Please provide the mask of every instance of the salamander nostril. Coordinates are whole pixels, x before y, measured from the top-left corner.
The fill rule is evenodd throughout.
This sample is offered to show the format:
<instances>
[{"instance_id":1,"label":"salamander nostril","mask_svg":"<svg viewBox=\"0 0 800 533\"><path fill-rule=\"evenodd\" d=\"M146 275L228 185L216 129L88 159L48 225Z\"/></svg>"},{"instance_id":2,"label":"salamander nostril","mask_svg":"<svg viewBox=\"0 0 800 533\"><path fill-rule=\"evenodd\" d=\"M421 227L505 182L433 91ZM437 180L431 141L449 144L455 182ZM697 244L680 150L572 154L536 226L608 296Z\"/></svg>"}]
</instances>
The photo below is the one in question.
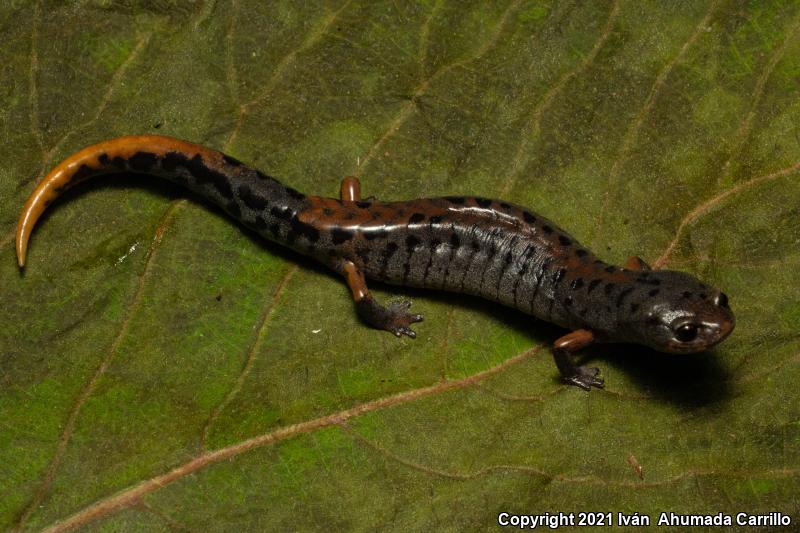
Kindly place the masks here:
<instances>
[{"instance_id":1,"label":"salamander nostril","mask_svg":"<svg viewBox=\"0 0 800 533\"><path fill-rule=\"evenodd\" d=\"M720 292L713 298L713 303L718 306L726 308L728 307L728 299L727 297L724 293Z\"/></svg>"}]
</instances>

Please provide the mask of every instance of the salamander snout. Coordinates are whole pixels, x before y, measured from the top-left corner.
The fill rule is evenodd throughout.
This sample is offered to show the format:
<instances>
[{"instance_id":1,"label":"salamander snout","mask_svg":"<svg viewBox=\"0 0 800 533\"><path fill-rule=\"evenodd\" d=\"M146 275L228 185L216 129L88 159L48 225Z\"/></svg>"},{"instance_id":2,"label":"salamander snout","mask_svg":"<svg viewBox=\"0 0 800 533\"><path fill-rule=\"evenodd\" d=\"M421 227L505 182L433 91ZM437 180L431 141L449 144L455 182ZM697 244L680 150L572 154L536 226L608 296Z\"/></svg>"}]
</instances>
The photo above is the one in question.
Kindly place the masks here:
<instances>
[{"instance_id":1,"label":"salamander snout","mask_svg":"<svg viewBox=\"0 0 800 533\"><path fill-rule=\"evenodd\" d=\"M734 328L734 317L727 304L727 297L720 292L719 297L715 297L710 300L711 306L701 306L696 312L677 317L669 324L672 336L662 349L669 352L686 353L703 351L717 344L726 338Z\"/></svg>"},{"instance_id":2,"label":"salamander snout","mask_svg":"<svg viewBox=\"0 0 800 533\"><path fill-rule=\"evenodd\" d=\"M641 321L633 327L637 330L636 341L661 351L675 353L694 353L709 349L724 340L734 329L735 319L726 295L721 291L707 286L689 274L678 272L662 271L651 273L652 277L660 280L660 290L651 293L658 292L658 296L647 301L639 317Z\"/></svg>"}]
</instances>

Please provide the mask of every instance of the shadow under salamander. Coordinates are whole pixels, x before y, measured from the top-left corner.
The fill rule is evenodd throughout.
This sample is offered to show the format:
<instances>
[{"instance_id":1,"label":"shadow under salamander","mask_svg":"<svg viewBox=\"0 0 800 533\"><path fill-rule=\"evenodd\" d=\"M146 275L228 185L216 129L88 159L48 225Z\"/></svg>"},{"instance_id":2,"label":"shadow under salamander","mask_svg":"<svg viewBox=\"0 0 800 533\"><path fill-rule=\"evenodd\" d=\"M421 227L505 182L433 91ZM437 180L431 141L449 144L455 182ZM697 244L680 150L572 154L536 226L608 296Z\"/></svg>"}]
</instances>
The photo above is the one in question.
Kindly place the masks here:
<instances>
[{"instance_id":1,"label":"shadow under salamander","mask_svg":"<svg viewBox=\"0 0 800 533\"><path fill-rule=\"evenodd\" d=\"M732 391L729 374L719 360L720 355L713 349L707 352L692 354L676 354L662 353L643 346L628 344L609 344L599 346L595 351L602 359L613 361L621 367L643 391L660 399L667 400L687 409L699 408L725 402L732 397Z\"/></svg>"}]
</instances>

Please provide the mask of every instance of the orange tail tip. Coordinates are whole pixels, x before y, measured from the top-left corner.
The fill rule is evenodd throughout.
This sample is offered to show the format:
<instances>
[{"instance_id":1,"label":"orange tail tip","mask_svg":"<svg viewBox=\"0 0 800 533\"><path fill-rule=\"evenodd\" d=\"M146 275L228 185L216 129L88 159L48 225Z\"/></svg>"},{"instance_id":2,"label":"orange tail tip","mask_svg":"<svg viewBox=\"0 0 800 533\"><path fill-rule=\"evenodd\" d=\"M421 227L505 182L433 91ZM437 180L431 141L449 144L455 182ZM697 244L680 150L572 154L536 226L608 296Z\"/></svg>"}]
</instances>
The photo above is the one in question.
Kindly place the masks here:
<instances>
[{"instance_id":1,"label":"orange tail tip","mask_svg":"<svg viewBox=\"0 0 800 533\"><path fill-rule=\"evenodd\" d=\"M126 159L139 152L146 152L162 156L169 152L179 152L191 157L200 153L207 163L222 164L222 154L197 144L170 137L157 135L135 135L115 138L89 146L71 155L61 162L46 175L28 198L19 219L16 232L16 250L19 267L24 268L27 248L31 233L36 223L48 205L64 191L78 181L73 178L80 168L86 166L102 174L104 170L112 171L117 170L103 164L102 156L106 156L106 161L118 157Z\"/></svg>"}]
</instances>

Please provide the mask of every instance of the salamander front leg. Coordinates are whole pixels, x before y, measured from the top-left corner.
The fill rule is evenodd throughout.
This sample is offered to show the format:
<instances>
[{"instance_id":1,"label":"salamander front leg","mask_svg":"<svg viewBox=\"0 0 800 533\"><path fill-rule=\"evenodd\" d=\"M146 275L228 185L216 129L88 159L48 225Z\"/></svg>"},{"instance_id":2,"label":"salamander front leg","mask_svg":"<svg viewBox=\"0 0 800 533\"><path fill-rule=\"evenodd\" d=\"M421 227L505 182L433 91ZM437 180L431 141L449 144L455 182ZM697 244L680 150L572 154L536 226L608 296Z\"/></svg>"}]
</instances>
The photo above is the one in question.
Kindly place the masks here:
<instances>
[{"instance_id":1,"label":"salamander front leg","mask_svg":"<svg viewBox=\"0 0 800 533\"><path fill-rule=\"evenodd\" d=\"M397 336L406 335L413 338L417 335L410 328L410 324L424 320L422 315L407 313L412 302L408 301L393 302L387 307L380 305L369 292L363 274L352 261L344 261L342 270L355 302L358 314L368 324L376 328L392 332Z\"/></svg>"},{"instance_id":2,"label":"salamander front leg","mask_svg":"<svg viewBox=\"0 0 800 533\"><path fill-rule=\"evenodd\" d=\"M554 343L553 350L554 359L564 382L570 384L578 386L586 390L590 390L592 386L602 389L605 381L597 376L601 370L597 368L589 368L582 366L576 366L572 360L572 354L592 343L594 339L593 333L585 329L579 329L560 338Z\"/></svg>"}]
</instances>

